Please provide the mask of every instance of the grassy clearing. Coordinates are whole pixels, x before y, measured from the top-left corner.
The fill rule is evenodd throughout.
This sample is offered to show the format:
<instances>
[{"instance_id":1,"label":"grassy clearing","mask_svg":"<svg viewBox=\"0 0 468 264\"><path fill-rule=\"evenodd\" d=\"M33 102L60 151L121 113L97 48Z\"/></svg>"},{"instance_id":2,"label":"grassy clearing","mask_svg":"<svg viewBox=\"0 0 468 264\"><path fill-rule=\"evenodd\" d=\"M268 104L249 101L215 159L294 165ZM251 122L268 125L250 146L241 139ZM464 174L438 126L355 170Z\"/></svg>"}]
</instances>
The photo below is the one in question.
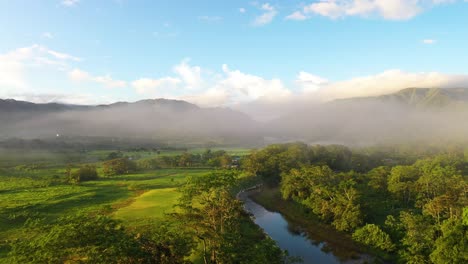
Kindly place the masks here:
<instances>
[{"instance_id":1,"label":"grassy clearing","mask_svg":"<svg viewBox=\"0 0 468 264\"><path fill-rule=\"evenodd\" d=\"M63 167L53 168L37 169L30 171L26 171L11 169L0 171L0 238L0 264L7 253L6 241L16 239L26 235L22 232L24 223L30 218L40 218L51 221L62 216L75 214L79 212L102 212L110 214L114 217L123 221L125 225L134 228L147 225L152 222L156 221L172 210L179 196L176 188L182 185L189 176L210 174L210 169L163 169L127 175L123 175L86 182L78 185L68 184L65 179Z\"/></svg>"},{"instance_id":2,"label":"grassy clearing","mask_svg":"<svg viewBox=\"0 0 468 264\"><path fill-rule=\"evenodd\" d=\"M144 193L134 199L136 200L128 206L119 209L113 214L116 218L125 220L130 221L135 221L142 220L150 218L156 218L163 217L165 213L169 213L174 210L173 206L176 204L177 200L180 196L175 188L167 188L163 189L153 190Z\"/></svg>"}]
</instances>

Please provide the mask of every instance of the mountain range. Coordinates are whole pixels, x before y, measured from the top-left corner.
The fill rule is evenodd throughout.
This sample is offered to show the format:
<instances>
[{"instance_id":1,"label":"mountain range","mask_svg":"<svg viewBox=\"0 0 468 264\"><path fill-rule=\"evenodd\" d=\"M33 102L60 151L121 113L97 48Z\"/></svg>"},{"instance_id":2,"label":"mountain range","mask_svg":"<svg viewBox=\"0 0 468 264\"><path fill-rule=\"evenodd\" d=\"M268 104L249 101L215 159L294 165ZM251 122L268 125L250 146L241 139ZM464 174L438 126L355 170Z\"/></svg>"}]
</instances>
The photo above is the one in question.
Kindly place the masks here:
<instances>
[{"instance_id":1,"label":"mountain range","mask_svg":"<svg viewBox=\"0 0 468 264\"><path fill-rule=\"evenodd\" d=\"M334 142L355 144L389 140L422 139L449 137L459 138L465 136L468 131L465 119L468 115L468 89L456 88L408 88L395 93L373 97L364 97L335 100L327 103L310 105L299 111L289 113L269 122L257 122L246 114L227 108L202 108L184 101L163 99L143 100L132 103L122 102L107 105L87 106L54 103L40 104L9 99L0 101L0 138L49 138L59 136L76 137L80 136L99 137L143 138L169 142L188 142L228 144L261 144L265 138L275 141L303 140L309 142Z\"/></svg>"}]
</instances>

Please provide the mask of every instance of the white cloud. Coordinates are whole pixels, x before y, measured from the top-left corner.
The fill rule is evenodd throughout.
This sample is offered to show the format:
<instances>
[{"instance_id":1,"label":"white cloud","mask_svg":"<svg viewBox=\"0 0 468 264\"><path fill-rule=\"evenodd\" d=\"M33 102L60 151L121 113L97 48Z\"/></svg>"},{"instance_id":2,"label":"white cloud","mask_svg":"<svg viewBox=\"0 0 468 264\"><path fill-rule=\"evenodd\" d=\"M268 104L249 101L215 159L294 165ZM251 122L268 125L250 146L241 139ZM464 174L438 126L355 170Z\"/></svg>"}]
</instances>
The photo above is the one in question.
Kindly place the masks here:
<instances>
[{"instance_id":1,"label":"white cloud","mask_svg":"<svg viewBox=\"0 0 468 264\"><path fill-rule=\"evenodd\" d=\"M219 89L213 88L199 94L185 95L181 96L180 99L188 101L196 104L200 106L204 107L223 106L229 101L230 97L229 93L225 90L223 89Z\"/></svg>"},{"instance_id":2,"label":"white cloud","mask_svg":"<svg viewBox=\"0 0 468 264\"><path fill-rule=\"evenodd\" d=\"M5 97L9 97L12 92L27 92L35 89L28 84L27 71L31 69L40 69L45 70L49 66L54 66L56 70L60 70L68 66L68 62L80 60L79 58L68 54L62 53L52 50L40 45L35 44L28 47L19 48L0 55L0 88L1 86L0 96Z\"/></svg>"},{"instance_id":3,"label":"white cloud","mask_svg":"<svg viewBox=\"0 0 468 264\"><path fill-rule=\"evenodd\" d=\"M440 87L444 88L463 87L468 87L468 75L452 75L440 73L439 72L415 73L406 72L401 70L396 69L394 70L388 70L378 74L369 76L353 78L349 80L335 82L322 86L318 92L318 96L325 100L344 98L368 96L375 96L392 93L407 88L415 87L416 88L436 88Z\"/></svg>"},{"instance_id":4,"label":"white cloud","mask_svg":"<svg viewBox=\"0 0 468 264\"><path fill-rule=\"evenodd\" d=\"M94 81L98 83L102 84L106 87L111 88L123 88L127 86L127 84L125 81L119 80L114 80L110 75L106 75L104 76L97 76L93 78Z\"/></svg>"},{"instance_id":5,"label":"white cloud","mask_svg":"<svg viewBox=\"0 0 468 264\"><path fill-rule=\"evenodd\" d=\"M296 11L291 14L285 17L285 19L290 20L298 20L298 21L302 20L306 20L308 17L301 12L300 11Z\"/></svg>"},{"instance_id":6,"label":"white cloud","mask_svg":"<svg viewBox=\"0 0 468 264\"><path fill-rule=\"evenodd\" d=\"M88 81L88 80L92 79L89 73L81 70L79 69L74 69L68 73L69 78L74 81L80 82L84 81Z\"/></svg>"},{"instance_id":7,"label":"white cloud","mask_svg":"<svg viewBox=\"0 0 468 264\"><path fill-rule=\"evenodd\" d=\"M163 78L157 79L145 78L141 78L132 82L131 84L134 89L135 89L137 93L142 94L148 94L148 95L160 93L160 89L172 89L177 87L182 81L179 79L171 77L165 77Z\"/></svg>"},{"instance_id":8,"label":"white cloud","mask_svg":"<svg viewBox=\"0 0 468 264\"><path fill-rule=\"evenodd\" d=\"M275 7L272 6L268 3L262 4L260 8L263 12L260 16L256 17L253 23L253 25L258 26L262 26L271 23L278 13Z\"/></svg>"},{"instance_id":9,"label":"white cloud","mask_svg":"<svg viewBox=\"0 0 468 264\"><path fill-rule=\"evenodd\" d=\"M302 71L298 73L298 75L295 81L295 82L298 86L302 88L302 91L307 92L314 92L318 90L322 86L326 84L328 84L328 80L316 75Z\"/></svg>"},{"instance_id":10,"label":"white cloud","mask_svg":"<svg viewBox=\"0 0 468 264\"><path fill-rule=\"evenodd\" d=\"M86 105L109 104L115 102L115 98L114 100L108 97L102 96L98 96L91 94L77 94L55 93L12 93L9 97L15 99L25 101L39 103L60 103L82 105Z\"/></svg>"},{"instance_id":11,"label":"white cloud","mask_svg":"<svg viewBox=\"0 0 468 264\"><path fill-rule=\"evenodd\" d=\"M230 96L230 103L240 103L260 99L271 101L280 101L291 95L291 91L286 88L280 79L265 79L261 77L244 73L238 70L230 70L227 65L223 65L222 68L225 75L221 80L216 83L215 88L219 90L225 90Z\"/></svg>"},{"instance_id":12,"label":"white cloud","mask_svg":"<svg viewBox=\"0 0 468 264\"><path fill-rule=\"evenodd\" d=\"M0 95L4 96L5 91L19 89L26 87L26 83L24 75L24 66L22 62L9 57L4 55L0 55L0 85L2 92Z\"/></svg>"},{"instance_id":13,"label":"white cloud","mask_svg":"<svg viewBox=\"0 0 468 264\"><path fill-rule=\"evenodd\" d=\"M47 54L48 53L54 57L58 59L65 60L80 61L83 59L64 53L62 53L51 50L47 50Z\"/></svg>"},{"instance_id":14,"label":"white cloud","mask_svg":"<svg viewBox=\"0 0 468 264\"><path fill-rule=\"evenodd\" d=\"M81 61L82 59L78 57L68 54L59 52L37 44L34 44L28 47L19 48L15 50L9 52L1 56L7 57L11 59L18 60L22 61L33 60L39 57L47 57L52 60L69 61Z\"/></svg>"},{"instance_id":15,"label":"white cloud","mask_svg":"<svg viewBox=\"0 0 468 264\"><path fill-rule=\"evenodd\" d=\"M77 5L80 1L81 0L62 0L61 3L61 4L65 6L70 7Z\"/></svg>"},{"instance_id":16,"label":"white cloud","mask_svg":"<svg viewBox=\"0 0 468 264\"><path fill-rule=\"evenodd\" d=\"M197 66L190 66L189 63L190 59L186 59L181 62L181 63L177 65L173 68L174 72L178 74L188 87L193 89L201 86L202 82L201 71L201 67Z\"/></svg>"},{"instance_id":17,"label":"white cloud","mask_svg":"<svg viewBox=\"0 0 468 264\"><path fill-rule=\"evenodd\" d=\"M78 82L95 82L103 85L108 88L123 88L127 86L127 82L121 80L117 80L113 79L110 75L98 76L93 76L87 72L79 69L72 69L68 74L70 80Z\"/></svg>"},{"instance_id":18,"label":"white cloud","mask_svg":"<svg viewBox=\"0 0 468 264\"><path fill-rule=\"evenodd\" d=\"M238 70L232 70L226 65L222 65L222 73L213 72L206 70L202 70L201 66L195 66L189 65L188 60L184 60L173 68L178 77L164 77L155 79L151 78L142 78L132 82L132 86L138 94L146 95L184 99L205 106L215 106L228 105L258 100L265 100L273 102L283 100L292 94L279 79L267 79L250 74L244 73ZM205 78L202 77L201 72L205 72Z\"/></svg>"},{"instance_id":19,"label":"white cloud","mask_svg":"<svg viewBox=\"0 0 468 264\"><path fill-rule=\"evenodd\" d=\"M244 8L239 8L239 12L242 13L246 13L246 9Z\"/></svg>"},{"instance_id":20,"label":"white cloud","mask_svg":"<svg viewBox=\"0 0 468 264\"><path fill-rule=\"evenodd\" d=\"M303 20L310 18L314 15L324 16L332 19L336 19L351 16L367 17L378 16L390 20L407 20L412 18L429 8L438 5L456 2L456 0L320 0L306 5L300 10L294 12L286 17L288 19Z\"/></svg>"},{"instance_id":21,"label":"white cloud","mask_svg":"<svg viewBox=\"0 0 468 264\"><path fill-rule=\"evenodd\" d=\"M431 39L426 39L422 40L422 43L427 44L434 44L438 41L437 40Z\"/></svg>"}]
</instances>

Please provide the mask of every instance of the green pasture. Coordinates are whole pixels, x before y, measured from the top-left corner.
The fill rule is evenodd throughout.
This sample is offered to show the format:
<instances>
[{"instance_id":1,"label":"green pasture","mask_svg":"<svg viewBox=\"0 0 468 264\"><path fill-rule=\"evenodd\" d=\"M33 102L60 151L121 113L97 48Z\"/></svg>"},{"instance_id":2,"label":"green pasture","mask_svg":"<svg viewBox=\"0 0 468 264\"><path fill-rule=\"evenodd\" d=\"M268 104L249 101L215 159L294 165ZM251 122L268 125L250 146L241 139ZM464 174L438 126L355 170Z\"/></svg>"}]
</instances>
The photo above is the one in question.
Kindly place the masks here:
<instances>
[{"instance_id":1,"label":"green pasture","mask_svg":"<svg viewBox=\"0 0 468 264\"><path fill-rule=\"evenodd\" d=\"M102 173L102 163L113 150L98 150L84 151L10 150L0 149L0 264L7 253L9 241L27 236L24 232L24 226L28 219L39 219L43 221L53 221L60 217L80 213L103 213L123 221L126 226L134 228L143 227L173 211L179 196L177 188L184 184L188 176L202 176L210 173L211 169L180 168L146 171L133 174L105 177L101 176L98 180L85 182L76 185L68 183L66 173L67 166L77 169L83 164L94 164ZM183 154L186 150L162 150L158 153L151 151L122 151L122 155L132 157L136 160L160 156L171 156ZM250 149L234 148L223 149L231 155L240 156L250 153ZM189 149L188 152L195 154L202 154L206 148ZM212 151L222 150L213 147Z\"/></svg>"},{"instance_id":2,"label":"green pasture","mask_svg":"<svg viewBox=\"0 0 468 264\"><path fill-rule=\"evenodd\" d=\"M105 213L123 221L128 227L136 227L145 225L152 221L156 221L173 210L179 196L177 188L182 185L189 176L210 174L210 169L164 169L111 177L102 177L98 180L86 182L76 185L67 183L64 174L64 168L54 168L36 169L31 171L14 169L0 170L0 238L0 261L7 254L6 245L8 240L19 238L25 235L22 231L25 223L28 219L42 219L46 221L51 221L61 216L75 214L79 212L96 212Z\"/></svg>"}]
</instances>

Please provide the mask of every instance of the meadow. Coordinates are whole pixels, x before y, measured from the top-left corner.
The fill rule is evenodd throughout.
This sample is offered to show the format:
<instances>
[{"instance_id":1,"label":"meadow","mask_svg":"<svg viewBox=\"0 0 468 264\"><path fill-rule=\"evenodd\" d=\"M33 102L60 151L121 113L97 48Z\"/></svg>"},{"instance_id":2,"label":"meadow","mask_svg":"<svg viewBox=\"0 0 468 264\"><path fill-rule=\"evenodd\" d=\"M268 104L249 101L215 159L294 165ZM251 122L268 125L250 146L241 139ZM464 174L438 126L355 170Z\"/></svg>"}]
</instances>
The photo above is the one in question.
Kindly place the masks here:
<instances>
[{"instance_id":1,"label":"meadow","mask_svg":"<svg viewBox=\"0 0 468 264\"><path fill-rule=\"evenodd\" d=\"M41 219L45 221L53 221L60 217L80 213L96 213L105 214L122 221L124 225L132 229L146 226L157 221L172 211L180 195L178 189L186 180L190 176L201 176L209 174L213 169L209 168L169 168L140 171L134 173L109 177L102 176L102 163L113 150L99 150L84 152L52 152L37 150L30 151L18 150L0 151L0 262L7 257L10 242L28 236L24 232L24 226L28 219ZM75 169L84 164L93 164L101 174L98 180L84 182L77 184L72 184L68 182L66 174L66 167L71 165ZM166 155L170 156L179 155L185 150L162 150L157 153L152 151L128 151L121 154L136 160ZM243 149L231 149L226 151L234 155L242 155L249 150ZM190 153L198 154L205 150L199 149L193 149Z\"/></svg>"}]
</instances>

